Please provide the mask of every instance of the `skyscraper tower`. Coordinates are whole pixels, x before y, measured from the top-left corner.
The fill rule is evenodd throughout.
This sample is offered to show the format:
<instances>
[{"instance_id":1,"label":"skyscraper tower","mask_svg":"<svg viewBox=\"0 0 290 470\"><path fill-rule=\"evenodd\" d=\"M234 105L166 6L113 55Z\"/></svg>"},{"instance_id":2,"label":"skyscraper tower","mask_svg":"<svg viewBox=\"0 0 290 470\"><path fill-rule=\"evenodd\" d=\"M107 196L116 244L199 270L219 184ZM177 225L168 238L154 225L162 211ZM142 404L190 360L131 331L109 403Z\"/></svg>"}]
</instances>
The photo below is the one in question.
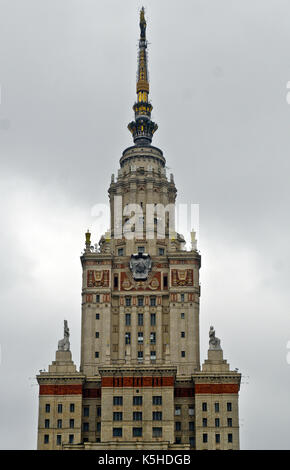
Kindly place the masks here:
<instances>
[{"instance_id":1,"label":"skyscraper tower","mask_svg":"<svg viewBox=\"0 0 290 470\"><path fill-rule=\"evenodd\" d=\"M128 126L133 138L133 145L123 151L117 177L112 175L109 193L111 220L110 230L102 237L97 248L92 248L90 231L86 233L85 249L81 257L83 273L82 284L82 309L81 362L79 372L72 361L67 321L64 326L64 338L59 341L55 359L47 372L41 372L37 377L40 386L39 407L38 449L239 449L238 395L241 375L231 370L224 358L220 342L211 326L208 358L200 369L199 312L200 287L199 276L201 258L194 241L190 250L186 251L184 237L175 231L174 211L177 192L172 174L167 179L163 152L151 143L158 126L151 119L152 106L149 100L149 88L145 13L142 7L140 14L140 30L136 98L133 108L136 117Z\"/></svg>"}]
</instances>

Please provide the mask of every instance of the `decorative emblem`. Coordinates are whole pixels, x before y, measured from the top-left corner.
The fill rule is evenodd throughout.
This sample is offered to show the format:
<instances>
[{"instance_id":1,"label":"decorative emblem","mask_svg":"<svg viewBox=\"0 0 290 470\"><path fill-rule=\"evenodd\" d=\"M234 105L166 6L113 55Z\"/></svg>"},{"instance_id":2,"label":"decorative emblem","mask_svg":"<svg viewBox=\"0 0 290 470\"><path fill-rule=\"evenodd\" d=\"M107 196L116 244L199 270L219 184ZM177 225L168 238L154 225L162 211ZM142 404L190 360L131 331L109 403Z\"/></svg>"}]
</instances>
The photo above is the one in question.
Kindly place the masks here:
<instances>
[{"instance_id":1,"label":"decorative emblem","mask_svg":"<svg viewBox=\"0 0 290 470\"><path fill-rule=\"evenodd\" d=\"M134 280L139 281L143 281L147 279L150 271L152 267L152 261L149 254L143 253L137 253L139 254L135 254L131 255L131 258L129 266L134 278Z\"/></svg>"},{"instance_id":2,"label":"decorative emblem","mask_svg":"<svg viewBox=\"0 0 290 470\"><path fill-rule=\"evenodd\" d=\"M174 269L171 271L172 281L172 286L193 286L193 270L191 269Z\"/></svg>"},{"instance_id":3,"label":"decorative emblem","mask_svg":"<svg viewBox=\"0 0 290 470\"><path fill-rule=\"evenodd\" d=\"M90 287L109 287L109 270L88 270L87 277L87 286Z\"/></svg>"}]
</instances>

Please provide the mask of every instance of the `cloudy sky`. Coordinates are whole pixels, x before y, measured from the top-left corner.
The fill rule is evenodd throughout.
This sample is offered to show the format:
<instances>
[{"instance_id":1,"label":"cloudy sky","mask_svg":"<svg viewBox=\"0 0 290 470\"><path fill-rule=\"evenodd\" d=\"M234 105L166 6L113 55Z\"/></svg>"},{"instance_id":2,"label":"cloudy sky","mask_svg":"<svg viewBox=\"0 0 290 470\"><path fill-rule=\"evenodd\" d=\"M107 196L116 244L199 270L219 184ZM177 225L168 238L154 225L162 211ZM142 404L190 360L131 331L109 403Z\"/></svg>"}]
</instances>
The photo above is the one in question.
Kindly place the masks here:
<instances>
[{"instance_id":1,"label":"cloudy sky","mask_svg":"<svg viewBox=\"0 0 290 470\"><path fill-rule=\"evenodd\" d=\"M287 362L287 343L290 339L289 241L290 107L286 102L287 84L290 79L290 0L146 0L147 27L153 119L160 125L153 142L163 150L178 189L178 202L200 204L200 237L198 246L202 254L201 357L206 355L209 325L213 324L232 368L239 368L243 375L240 397L241 447L245 449L289 449L290 404L289 400L290 366ZM130 0L0 0L0 75L1 93L0 116L0 200L1 214L0 237L1 358L0 369L0 449L28 449L36 447L38 392L35 375L53 360L58 340L62 337L63 319L68 318L74 360L79 365L81 268L79 257L84 245L84 233L89 226L93 231L93 242L99 239L98 220L90 214L93 205L107 202L107 192L112 172L117 173L121 153L132 141L126 125L133 117L132 107L135 97L136 60L138 33L138 10L143 4Z\"/></svg>"}]
</instances>

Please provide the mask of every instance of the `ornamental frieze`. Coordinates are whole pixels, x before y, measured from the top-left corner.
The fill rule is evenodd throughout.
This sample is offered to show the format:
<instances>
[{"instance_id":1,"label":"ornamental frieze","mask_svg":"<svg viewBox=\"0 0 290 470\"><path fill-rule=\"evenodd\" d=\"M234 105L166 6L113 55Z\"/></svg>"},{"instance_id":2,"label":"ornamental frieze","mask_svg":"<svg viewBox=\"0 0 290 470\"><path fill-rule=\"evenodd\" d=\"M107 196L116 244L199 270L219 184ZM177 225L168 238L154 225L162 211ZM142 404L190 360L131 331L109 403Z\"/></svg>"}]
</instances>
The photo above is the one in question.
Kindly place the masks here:
<instances>
[{"instance_id":1,"label":"ornamental frieze","mask_svg":"<svg viewBox=\"0 0 290 470\"><path fill-rule=\"evenodd\" d=\"M148 279L145 281L135 281L131 273L122 272L121 275L121 290L129 291L136 290L143 290L152 291L160 289L161 285L161 273L159 272L150 273Z\"/></svg>"},{"instance_id":2,"label":"ornamental frieze","mask_svg":"<svg viewBox=\"0 0 290 470\"><path fill-rule=\"evenodd\" d=\"M109 275L110 271L108 270L88 270L87 275L87 287L109 287Z\"/></svg>"},{"instance_id":3,"label":"ornamental frieze","mask_svg":"<svg viewBox=\"0 0 290 470\"><path fill-rule=\"evenodd\" d=\"M179 286L177 287L184 286L193 286L193 270L191 269L173 269L171 272L171 285L174 287Z\"/></svg>"}]
</instances>

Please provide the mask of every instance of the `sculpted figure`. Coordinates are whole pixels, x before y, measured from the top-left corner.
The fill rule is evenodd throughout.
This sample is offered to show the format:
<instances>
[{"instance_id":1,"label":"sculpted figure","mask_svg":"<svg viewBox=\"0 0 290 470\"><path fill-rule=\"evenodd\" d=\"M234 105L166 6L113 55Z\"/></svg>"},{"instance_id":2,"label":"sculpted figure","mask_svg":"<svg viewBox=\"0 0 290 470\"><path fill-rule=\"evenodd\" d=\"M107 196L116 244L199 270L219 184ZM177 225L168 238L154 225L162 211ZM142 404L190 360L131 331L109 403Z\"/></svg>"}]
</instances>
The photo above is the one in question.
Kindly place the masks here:
<instances>
[{"instance_id":1,"label":"sculpted figure","mask_svg":"<svg viewBox=\"0 0 290 470\"><path fill-rule=\"evenodd\" d=\"M220 339L215 336L215 331L213 326L210 326L209 335L209 349L212 350L221 350Z\"/></svg>"},{"instance_id":2,"label":"sculpted figure","mask_svg":"<svg viewBox=\"0 0 290 470\"><path fill-rule=\"evenodd\" d=\"M61 351L69 351L70 349L70 345L69 338L70 334L69 331L68 324L67 320L64 320L64 338L58 341L58 350Z\"/></svg>"}]
</instances>

